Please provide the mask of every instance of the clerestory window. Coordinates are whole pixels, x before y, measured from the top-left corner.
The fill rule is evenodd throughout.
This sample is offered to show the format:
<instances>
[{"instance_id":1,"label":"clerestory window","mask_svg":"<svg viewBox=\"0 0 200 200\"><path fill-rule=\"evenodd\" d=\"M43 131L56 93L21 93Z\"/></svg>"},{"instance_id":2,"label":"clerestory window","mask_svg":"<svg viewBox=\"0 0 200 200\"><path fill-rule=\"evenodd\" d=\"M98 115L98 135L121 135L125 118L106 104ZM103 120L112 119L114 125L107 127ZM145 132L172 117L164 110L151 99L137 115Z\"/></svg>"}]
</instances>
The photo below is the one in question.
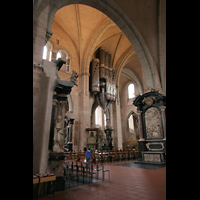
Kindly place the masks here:
<instances>
[{"instance_id":1,"label":"clerestory window","mask_svg":"<svg viewBox=\"0 0 200 200\"><path fill-rule=\"evenodd\" d=\"M135 91L134 84L130 84L128 87L128 98L130 99L135 97Z\"/></svg>"}]
</instances>

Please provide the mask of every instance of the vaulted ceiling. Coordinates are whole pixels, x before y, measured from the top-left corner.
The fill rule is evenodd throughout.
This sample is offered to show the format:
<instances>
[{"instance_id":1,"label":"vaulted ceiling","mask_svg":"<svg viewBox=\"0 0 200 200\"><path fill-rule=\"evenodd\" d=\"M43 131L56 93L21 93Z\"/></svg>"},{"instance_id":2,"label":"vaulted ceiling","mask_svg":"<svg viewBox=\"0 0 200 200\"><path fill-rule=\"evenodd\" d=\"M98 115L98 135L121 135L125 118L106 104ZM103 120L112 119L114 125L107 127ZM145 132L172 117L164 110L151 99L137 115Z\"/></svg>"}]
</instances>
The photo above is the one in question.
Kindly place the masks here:
<instances>
[{"instance_id":1,"label":"vaulted ceiling","mask_svg":"<svg viewBox=\"0 0 200 200\"><path fill-rule=\"evenodd\" d=\"M100 46L107 50L112 54L113 67L117 70L124 67L120 72L119 87L129 81L137 83L137 86L143 89L145 85L144 77L140 62L134 50L126 36L124 34L113 21L104 14L96 9L85 5L77 4L73 4L62 8L56 12L53 22L52 26L52 30L53 34L51 38L51 42L54 43L55 48L63 47L68 50L71 54L71 56L77 56L77 60L81 61L81 59L86 59L86 51L93 51L91 55L90 60L94 57L95 52ZM81 67L85 67L83 64Z\"/></svg>"}]
</instances>

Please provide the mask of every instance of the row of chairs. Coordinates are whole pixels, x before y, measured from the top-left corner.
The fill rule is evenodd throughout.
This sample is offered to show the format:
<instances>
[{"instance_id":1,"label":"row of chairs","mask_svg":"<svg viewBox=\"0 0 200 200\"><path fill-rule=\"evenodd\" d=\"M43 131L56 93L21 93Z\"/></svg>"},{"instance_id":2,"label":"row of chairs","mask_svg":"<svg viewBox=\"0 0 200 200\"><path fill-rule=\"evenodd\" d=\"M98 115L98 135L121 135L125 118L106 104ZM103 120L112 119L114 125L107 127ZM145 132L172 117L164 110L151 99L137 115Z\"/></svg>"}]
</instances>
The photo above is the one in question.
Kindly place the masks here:
<instances>
[{"instance_id":1,"label":"row of chairs","mask_svg":"<svg viewBox=\"0 0 200 200\"><path fill-rule=\"evenodd\" d=\"M116 151L112 150L114 151L104 152L98 153L92 152L92 157L91 162L95 164L100 163L120 161L127 160L132 160L136 158L137 156L137 151L131 150L120 151ZM66 155L66 160L72 160L76 159L76 161L80 161L84 159L85 157L85 152L67 152Z\"/></svg>"},{"instance_id":2,"label":"row of chairs","mask_svg":"<svg viewBox=\"0 0 200 200\"><path fill-rule=\"evenodd\" d=\"M104 162L109 162L116 161L129 160L136 159L134 158L138 157L138 151L135 149L127 149L125 150L112 150L108 152L104 152L102 151L99 153L92 152L92 157L95 162L93 163L99 162L97 161ZM66 160L72 160L76 159L78 161L85 158L85 152L84 152L78 151L80 152L66 152L65 154Z\"/></svg>"},{"instance_id":3,"label":"row of chairs","mask_svg":"<svg viewBox=\"0 0 200 200\"><path fill-rule=\"evenodd\" d=\"M134 153L124 152L111 152L107 153L103 154L104 153L98 154L94 154L92 158L93 163L99 163L112 162L110 163L117 161L121 161L126 160L124 161L131 160L132 160L136 158L136 155Z\"/></svg>"},{"instance_id":4,"label":"row of chairs","mask_svg":"<svg viewBox=\"0 0 200 200\"><path fill-rule=\"evenodd\" d=\"M104 180L104 173L107 172L108 172L109 176L109 182L110 180L110 171L106 169L104 169L104 165L102 164L96 164L96 166L92 164L90 165L86 165L86 163L80 162L69 162L69 161L64 163L64 178L70 189L70 185L75 182L79 185L82 181L83 185L86 182L91 183L94 177L97 181L99 178L99 172L102 172L103 182Z\"/></svg>"}]
</instances>

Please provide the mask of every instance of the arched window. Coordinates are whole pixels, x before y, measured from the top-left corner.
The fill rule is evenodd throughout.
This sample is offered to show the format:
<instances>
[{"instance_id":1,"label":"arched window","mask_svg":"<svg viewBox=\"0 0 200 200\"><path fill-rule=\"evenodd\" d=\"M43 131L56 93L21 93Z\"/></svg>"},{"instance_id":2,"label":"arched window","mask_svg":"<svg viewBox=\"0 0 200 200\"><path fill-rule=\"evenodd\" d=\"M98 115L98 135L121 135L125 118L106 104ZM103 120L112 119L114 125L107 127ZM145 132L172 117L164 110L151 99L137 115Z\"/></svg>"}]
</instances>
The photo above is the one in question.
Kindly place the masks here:
<instances>
[{"instance_id":1,"label":"arched window","mask_svg":"<svg viewBox=\"0 0 200 200\"><path fill-rule=\"evenodd\" d=\"M95 125L97 125L102 127L102 108L99 106L98 106L95 111Z\"/></svg>"},{"instance_id":2,"label":"arched window","mask_svg":"<svg viewBox=\"0 0 200 200\"><path fill-rule=\"evenodd\" d=\"M46 44L43 49L43 59L46 59L47 53L47 49Z\"/></svg>"},{"instance_id":3,"label":"arched window","mask_svg":"<svg viewBox=\"0 0 200 200\"><path fill-rule=\"evenodd\" d=\"M56 56L56 61L58 58L62 58L62 60L66 61L66 65L65 63L64 65L66 72L70 72L70 59L67 53L65 53L67 52L63 50L59 50Z\"/></svg>"},{"instance_id":4,"label":"arched window","mask_svg":"<svg viewBox=\"0 0 200 200\"><path fill-rule=\"evenodd\" d=\"M66 72L69 72L70 70L70 59L68 55L67 54L66 61Z\"/></svg>"},{"instance_id":5,"label":"arched window","mask_svg":"<svg viewBox=\"0 0 200 200\"><path fill-rule=\"evenodd\" d=\"M52 51L52 45L50 41L47 41L47 42L43 49L43 59L51 61Z\"/></svg>"},{"instance_id":6,"label":"arched window","mask_svg":"<svg viewBox=\"0 0 200 200\"><path fill-rule=\"evenodd\" d=\"M135 91L134 84L130 84L128 87L128 98L130 99L135 97Z\"/></svg>"},{"instance_id":7,"label":"arched window","mask_svg":"<svg viewBox=\"0 0 200 200\"><path fill-rule=\"evenodd\" d=\"M104 112L104 127L106 127L106 114Z\"/></svg>"},{"instance_id":8,"label":"arched window","mask_svg":"<svg viewBox=\"0 0 200 200\"><path fill-rule=\"evenodd\" d=\"M59 58L61 58L61 54L58 50L58 52L56 56L56 60Z\"/></svg>"}]
</instances>

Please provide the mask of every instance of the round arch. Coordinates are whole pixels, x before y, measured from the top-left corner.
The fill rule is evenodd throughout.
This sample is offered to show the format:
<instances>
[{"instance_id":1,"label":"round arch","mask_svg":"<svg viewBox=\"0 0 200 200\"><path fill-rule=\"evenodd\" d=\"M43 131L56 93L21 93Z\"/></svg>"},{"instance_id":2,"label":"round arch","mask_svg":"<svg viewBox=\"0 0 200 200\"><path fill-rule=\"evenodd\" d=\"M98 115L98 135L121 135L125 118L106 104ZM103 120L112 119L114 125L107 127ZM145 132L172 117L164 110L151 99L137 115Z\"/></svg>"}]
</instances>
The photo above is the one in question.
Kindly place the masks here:
<instances>
[{"instance_id":1,"label":"round arch","mask_svg":"<svg viewBox=\"0 0 200 200\"><path fill-rule=\"evenodd\" d=\"M124 124L125 122L124 127L127 128L127 123L130 116L134 114L139 115L133 110L131 110L127 115L124 122Z\"/></svg>"},{"instance_id":2,"label":"round arch","mask_svg":"<svg viewBox=\"0 0 200 200\"><path fill-rule=\"evenodd\" d=\"M91 127L94 126L95 122L95 111L98 106L99 106L97 102L95 101L92 106L91 109L91 120L90 121ZM110 116L110 108L108 108L104 114L105 114L107 123L109 123L106 125L110 124L110 119L111 121ZM103 113L103 108L102 111Z\"/></svg>"},{"instance_id":3,"label":"round arch","mask_svg":"<svg viewBox=\"0 0 200 200\"><path fill-rule=\"evenodd\" d=\"M127 119L133 114L135 113L134 110L132 110L127 114L126 119Z\"/></svg>"},{"instance_id":4,"label":"round arch","mask_svg":"<svg viewBox=\"0 0 200 200\"><path fill-rule=\"evenodd\" d=\"M61 8L68 5L73 4L81 4L87 5L97 9L109 17L123 32L129 40L137 55L143 69L146 82L146 85L151 88L161 88L161 85L159 79L158 72L156 68L155 63L142 37L136 28L130 20L126 15L114 2L110 1L101 0L97 1L89 0L73 0L73 3L72 2L71 0L59 0L54 3L53 0L50 4L49 9L49 13L47 25L47 31L51 32L51 28L55 13ZM85 66L87 67L87 71L89 72L89 66Z\"/></svg>"},{"instance_id":5,"label":"round arch","mask_svg":"<svg viewBox=\"0 0 200 200\"><path fill-rule=\"evenodd\" d=\"M94 117L95 119L94 114L95 116L95 111L98 106L98 103L95 101L92 106L91 109L91 117L90 124L92 128L95 124Z\"/></svg>"}]
</instances>

